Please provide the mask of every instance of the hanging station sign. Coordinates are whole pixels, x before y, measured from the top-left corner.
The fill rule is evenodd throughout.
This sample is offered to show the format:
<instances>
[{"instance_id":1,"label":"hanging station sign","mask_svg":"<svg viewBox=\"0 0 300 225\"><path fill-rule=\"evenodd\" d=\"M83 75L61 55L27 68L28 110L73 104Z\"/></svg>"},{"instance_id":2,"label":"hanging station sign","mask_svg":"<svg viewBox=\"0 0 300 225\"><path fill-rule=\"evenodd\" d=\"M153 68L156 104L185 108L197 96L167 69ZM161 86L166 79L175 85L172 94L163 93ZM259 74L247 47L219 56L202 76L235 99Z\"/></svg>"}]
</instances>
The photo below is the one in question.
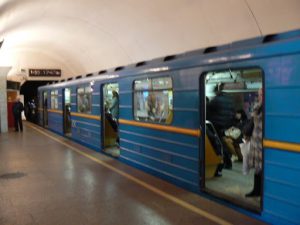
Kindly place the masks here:
<instances>
[{"instance_id":1,"label":"hanging station sign","mask_svg":"<svg viewBox=\"0 0 300 225\"><path fill-rule=\"evenodd\" d=\"M61 75L61 70L59 69L29 69L29 76L34 77L60 77Z\"/></svg>"}]
</instances>

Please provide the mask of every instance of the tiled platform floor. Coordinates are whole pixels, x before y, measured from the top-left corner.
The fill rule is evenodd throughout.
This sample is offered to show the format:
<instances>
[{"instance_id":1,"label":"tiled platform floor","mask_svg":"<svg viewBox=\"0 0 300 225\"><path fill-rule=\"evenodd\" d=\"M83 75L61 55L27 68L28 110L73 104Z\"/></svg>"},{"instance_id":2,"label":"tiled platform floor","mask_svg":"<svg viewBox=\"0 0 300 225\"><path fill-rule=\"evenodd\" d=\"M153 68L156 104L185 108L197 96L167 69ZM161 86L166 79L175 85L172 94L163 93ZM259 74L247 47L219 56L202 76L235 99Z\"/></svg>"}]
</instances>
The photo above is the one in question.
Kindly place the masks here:
<instances>
[{"instance_id":1,"label":"tiled platform floor","mask_svg":"<svg viewBox=\"0 0 300 225\"><path fill-rule=\"evenodd\" d=\"M0 134L0 225L83 225L130 224L134 225L147 224L159 225L168 224L188 225L199 224L263 224L258 221L237 212L229 208L179 188L120 162L115 159L88 149L36 126L25 122L24 133L11 132Z\"/></svg>"}]
</instances>

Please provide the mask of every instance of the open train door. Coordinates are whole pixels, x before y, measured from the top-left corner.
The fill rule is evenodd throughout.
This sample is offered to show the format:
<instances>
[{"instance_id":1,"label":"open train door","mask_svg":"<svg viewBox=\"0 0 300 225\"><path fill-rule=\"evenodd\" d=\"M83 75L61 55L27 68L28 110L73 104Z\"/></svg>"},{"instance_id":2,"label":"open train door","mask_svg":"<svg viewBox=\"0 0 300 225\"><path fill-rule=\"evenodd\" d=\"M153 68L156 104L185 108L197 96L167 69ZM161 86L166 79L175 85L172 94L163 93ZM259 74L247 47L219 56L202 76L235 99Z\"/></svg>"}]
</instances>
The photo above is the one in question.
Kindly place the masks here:
<instances>
[{"instance_id":1,"label":"open train door","mask_svg":"<svg viewBox=\"0 0 300 225\"><path fill-rule=\"evenodd\" d=\"M63 91L63 127L64 135L68 136L69 138L71 135L71 100L71 89L69 88L65 88Z\"/></svg>"},{"instance_id":2,"label":"open train door","mask_svg":"<svg viewBox=\"0 0 300 225\"><path fill-rule=\"evenodd\" d=\"M102 123L102 148L104 152L114 157L119 157L120 153L119 140L119 96L119 83L109 83L102 86Z\"/></svg>"},{"instance_id":3,"label":"open train door","mask_svg":"<svg viewBox=\"0 0 300 225\"><path fill-rule=\"evenodd\" d=\"M48 96L47 91L44 91L43 94L43 127L48 127L48 102L47 98Z\"/></svg>"},{"instance_id":4,"label":"open train door","mask_svg":"<svg viewBox=\"0 0 300 225\"><path fill-rule=\"evenodd\" d=\"M262 193L261 176L259 181L260 191L251 196L253 190L257 189L256 181L258 180L254 169L250 170L246 170L248 160L245 160L241 147L246 141L250 144L251 137L247 140L245 140L243 133L245 125L249 122L257 105L260 104L259 99L259 91L263 85L262 70L258 68L248 68L244 69L227 69L207 72L201 76L200 85L201 127L205 128L202 133L202 137L203 142L202 147L203 150L201 155L203 160L201 185L203 191L211 195L227 201L246 209L257 212L261 212Z\"/></svg>"}]
</instances>

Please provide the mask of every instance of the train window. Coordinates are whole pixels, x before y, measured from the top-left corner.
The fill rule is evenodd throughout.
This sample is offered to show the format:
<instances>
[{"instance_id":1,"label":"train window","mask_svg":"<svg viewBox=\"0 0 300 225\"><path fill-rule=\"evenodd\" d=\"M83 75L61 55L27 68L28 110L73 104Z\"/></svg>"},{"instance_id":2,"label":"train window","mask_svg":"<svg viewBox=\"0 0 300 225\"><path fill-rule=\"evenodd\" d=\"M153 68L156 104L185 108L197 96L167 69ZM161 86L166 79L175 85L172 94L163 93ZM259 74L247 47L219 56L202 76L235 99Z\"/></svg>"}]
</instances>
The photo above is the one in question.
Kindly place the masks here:
<instances>
[{"instance_id":1,"label":"train window","mask_svg":"<svg viewBox=\"0 0 300 225\"><path fill-rule=\"evenodd\" d=\"M142 80L138 80L134 81L134 118L138 121L153 122L165 124L169 124L172 122L173 114L173 102L172 79L169 77L162 77L160 78L151 78Z\"/></svg>"},{"instance_id":2,"label":"train window","mask_svg":"<svg viewBox=\"0 0 300 225\"><path fill-rule=\"evenodd\" d=\"M86 86L84 87L79 87L77 90L77 111L81 113L86 113L90 114L91 113L92 99L92 87L90 86Z\"/></svg>"},{"instance_id":3,"label":"train window","mask_svg":"<svg viewBox=\"0 0 300 225\"><path fill-rule=\"evenodd\" d=\"M54 90L52 91L51 92L51 109L58 109L58 90Z\"/></svg>"}]
</instances>

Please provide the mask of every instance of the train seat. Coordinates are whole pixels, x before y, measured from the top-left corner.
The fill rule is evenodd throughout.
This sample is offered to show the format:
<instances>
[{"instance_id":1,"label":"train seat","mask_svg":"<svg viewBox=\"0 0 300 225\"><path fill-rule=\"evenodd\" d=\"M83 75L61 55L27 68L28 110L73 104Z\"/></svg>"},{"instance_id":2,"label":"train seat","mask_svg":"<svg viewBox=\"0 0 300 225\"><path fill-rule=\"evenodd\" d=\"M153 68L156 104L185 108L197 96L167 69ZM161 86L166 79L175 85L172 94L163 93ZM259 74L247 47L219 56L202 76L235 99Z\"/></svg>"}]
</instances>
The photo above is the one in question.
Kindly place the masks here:
<instances>
[{"instance_id":1,"label":"train seat","mask_svg":"<svg viewBox=\"0 0 300 225\"><path fill-rule=\"evenodd\" d=\"M223 146L221 141L213 125L210 121L206 121L206 125L205 146L205 175L206 179L209 178L213 178L217 169L218 165L222 163L223 150Z\"/></svg>"}]
</instances>

